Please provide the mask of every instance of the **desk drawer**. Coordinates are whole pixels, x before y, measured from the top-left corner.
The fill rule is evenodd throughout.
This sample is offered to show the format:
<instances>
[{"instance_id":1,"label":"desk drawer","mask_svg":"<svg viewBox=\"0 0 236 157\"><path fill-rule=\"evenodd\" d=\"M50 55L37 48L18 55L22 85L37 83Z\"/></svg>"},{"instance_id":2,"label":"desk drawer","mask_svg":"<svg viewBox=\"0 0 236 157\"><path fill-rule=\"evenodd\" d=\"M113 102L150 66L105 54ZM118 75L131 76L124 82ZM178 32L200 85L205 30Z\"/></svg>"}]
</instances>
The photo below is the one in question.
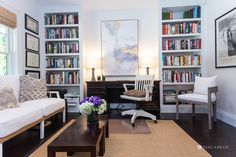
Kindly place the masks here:
<instances>
[{"instance_id":1,"label":"desk drawer","mask_svg":"<svg viewBox=\"0 0 236 157\"><path fill-rule=\"evenodd\" d=\"M102 82L97 81L95 82L91 82L87 83L87 88L93 87L91 88L98 87L105 87L105 82L100 81Z\"/></svg>"},{"instance_id":2,"label":"desk drawer","mask_svg":"<svg viewBox=\"0 0 236 157\"><path fill-rule=\"evenodd\" d=\"M96 88L92 87L94 88L90 88L86 89L88 90L88 93L92 93L90 92L97 93L95 92L102 93L106 93L106 89L104 88Z\"/></svg>"}]
</instances>

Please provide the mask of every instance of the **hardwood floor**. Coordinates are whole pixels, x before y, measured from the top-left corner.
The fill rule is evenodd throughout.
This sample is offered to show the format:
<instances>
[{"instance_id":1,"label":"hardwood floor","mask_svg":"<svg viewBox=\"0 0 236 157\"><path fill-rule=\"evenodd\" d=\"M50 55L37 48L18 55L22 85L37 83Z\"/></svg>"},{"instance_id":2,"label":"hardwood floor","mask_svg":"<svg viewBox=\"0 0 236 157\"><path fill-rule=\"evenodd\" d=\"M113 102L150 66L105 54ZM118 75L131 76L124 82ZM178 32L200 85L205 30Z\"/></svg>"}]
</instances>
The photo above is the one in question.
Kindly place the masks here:
<instances>
[{"instance_id":1,"label":"hardwood floor","mask_svg":"<svg viewBox=\"0 0 236 157\"><path fill-rule=\"evenodd\" d=\"M219 120L217 122L213 127L213 130L211 131L208 130L208 126L207 115L201 114L196 114L196 118L192 118L191 114L181 114L179 120L175 122L187 133L209 152L212 156L217 157L234 157L236 154L236 128L233 127ZM49 138L58 130L63 126L59 115L59 117L54 126L48 126L46 129L46 136L45 140L39 140L39 131L31 130L27 131L7 142L3 144L4 157L22 157L27 156L41 145L45 141ZM161 114L160 119L173 120L175 119L175 114ZM118 118L122 118L119 111L112 111L110 117L114 119ZM68 117L73 119L73 116Z\"/></svg>"}]
</instances>

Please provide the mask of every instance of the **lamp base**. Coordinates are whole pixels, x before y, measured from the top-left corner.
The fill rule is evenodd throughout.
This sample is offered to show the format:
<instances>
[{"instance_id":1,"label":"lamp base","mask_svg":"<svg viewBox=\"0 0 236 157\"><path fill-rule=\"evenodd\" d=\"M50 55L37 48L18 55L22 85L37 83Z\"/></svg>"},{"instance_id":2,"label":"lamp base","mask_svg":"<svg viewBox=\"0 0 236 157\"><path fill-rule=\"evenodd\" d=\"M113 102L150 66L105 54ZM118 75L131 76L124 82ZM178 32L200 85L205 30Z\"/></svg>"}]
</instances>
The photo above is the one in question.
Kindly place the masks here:
<instances>
[{"instance_id":1,"label":"lamp base","mask_svg":"<svg viewBox=\"0 0 236 157\"><path fill-rule=\"evenodd\" d=\"M96 81L95 76L95 68L92 68L92 76L91 81Z\"/></svg>"},{"instance_id":2,"label":"lamp base","mask_svg":"<svg viewBox=\"0 0 236 157\"><path fill-rule=\"evenodd\" d=\"M149 75L149 67L146 67L146 74Z\"/></svg>"}]
</instances>

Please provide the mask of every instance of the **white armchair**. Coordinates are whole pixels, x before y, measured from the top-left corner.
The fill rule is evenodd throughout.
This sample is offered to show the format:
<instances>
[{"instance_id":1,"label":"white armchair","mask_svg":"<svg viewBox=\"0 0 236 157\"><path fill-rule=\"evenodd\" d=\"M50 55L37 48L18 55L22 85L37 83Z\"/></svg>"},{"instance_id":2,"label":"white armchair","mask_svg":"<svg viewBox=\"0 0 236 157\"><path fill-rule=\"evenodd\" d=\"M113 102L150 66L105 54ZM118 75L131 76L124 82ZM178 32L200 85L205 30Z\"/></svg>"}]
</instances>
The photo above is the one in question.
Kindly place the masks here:
<instances>
[{"instance_id":1,"label":"white armchair","mask_svg":"<svg viewBox=\"0 0 236 157\"><path fill-rule=\"evenodd\" d=\"M152 100L152 96L154 83L154 75L139 75L141 76L136 76L135 80L135 84L123 84L125 91L120 97L123 99L126 99L136 101L137 103L141 101L150 101ZM133 115L131 119L131 123L133 127L135 126L134 122L136 118L140 116L150 118L156 123L156 116L153 115L143 110L138 110L133 109L133 110L122 111L122 116L127 115ZM133 86L133 88L132 90L128 90L128 86Z\"/></svg>"},{"instance_id":2,"label":"white armchair","mask_svg":"<svg viewBox=\"0 0 236 157\"><path fill-rule=\"evenodd\" d=\"M183 90L189 90L193 89L193 87L189 86L177 86L176 89L176 119L179 119L179 102L184 103L191 104L192 106L192 113L194 117L195 115L195 105L206 105L208 108L208 118L209 130L213 129L212 128L212 121L211 117L213 113L215 123L216 121L216 104L218 88L216 85L216 78L215 76L213 77L196 77L194 85L194 87L193 93L190 93L179 95L179 92Z\"/></svg>"}]
</instances>

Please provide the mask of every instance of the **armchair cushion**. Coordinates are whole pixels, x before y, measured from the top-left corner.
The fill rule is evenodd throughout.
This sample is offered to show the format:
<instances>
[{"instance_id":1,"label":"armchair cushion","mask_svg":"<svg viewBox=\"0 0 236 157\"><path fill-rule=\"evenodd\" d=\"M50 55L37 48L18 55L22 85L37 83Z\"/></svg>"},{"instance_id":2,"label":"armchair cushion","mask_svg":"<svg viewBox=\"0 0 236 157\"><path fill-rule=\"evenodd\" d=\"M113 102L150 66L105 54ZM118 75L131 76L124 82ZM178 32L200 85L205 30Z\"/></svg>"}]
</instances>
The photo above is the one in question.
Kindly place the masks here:
<instances>
[{"instance_id":1,"label":"armchair cushion","mask_svg":"<svg viewBox=\"0 0 236 157\"><path fill-rule=\"evenodd\" d=\"M198 94L203 94L207 95L208 93L208 89L209 87L213 87L216 86L216 76L210 77L200 77L196 76L194 85L194 89L193 93Z\"/></svg>"},{"instance_id":2,"label":"armchair cushion","mask_svg":"<svg viewBox=\"0 0 236 157\"><path fill-rule=\"evenodd\" d=\"M122 93L125 94L123 95L134 97L145 97L146 96L146 92L145 91L137 90L129 90Z\"/></svg>"},{"instance_id":3,"label":"armchair cushion","mask_svg":"<svg viewBox=\"0 0 236 157\"><path fill-rule=\"evenodd\" d=\"M198 94L192 93L194 94L186 94L178 95L178 99L181 101L182 100L190 101L199 102L207 103L208 101L208 95L204 94ZM216 101L216 97L215 95L211 97L212 101Z\"/></svg>"},{"instance_id":4,"label":"armchair cushion","mask_svg":"<svg viewBox=\"0 0 236 157\"><path fill-rule=\"evenodd\" d=\"M26 75L24 75L20 77L21 82L20 93L20 102L23 102L31 100L47 98L47 95L46 82L42 80L33 78Z\"/></svg>"}]
</instances>

